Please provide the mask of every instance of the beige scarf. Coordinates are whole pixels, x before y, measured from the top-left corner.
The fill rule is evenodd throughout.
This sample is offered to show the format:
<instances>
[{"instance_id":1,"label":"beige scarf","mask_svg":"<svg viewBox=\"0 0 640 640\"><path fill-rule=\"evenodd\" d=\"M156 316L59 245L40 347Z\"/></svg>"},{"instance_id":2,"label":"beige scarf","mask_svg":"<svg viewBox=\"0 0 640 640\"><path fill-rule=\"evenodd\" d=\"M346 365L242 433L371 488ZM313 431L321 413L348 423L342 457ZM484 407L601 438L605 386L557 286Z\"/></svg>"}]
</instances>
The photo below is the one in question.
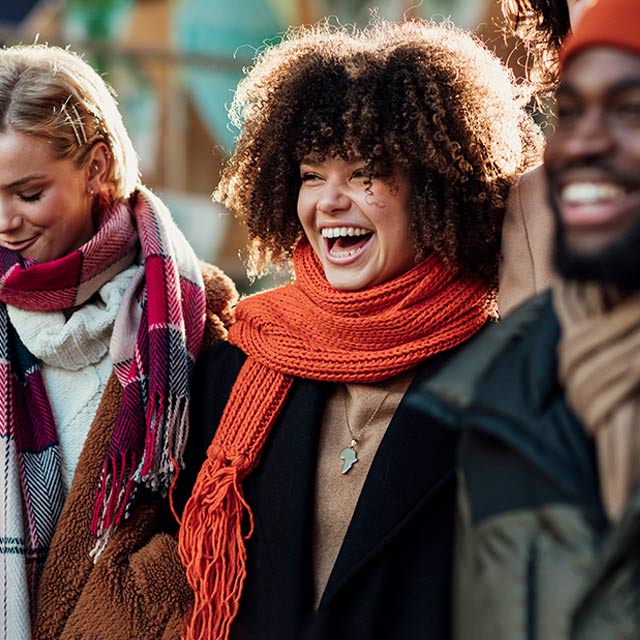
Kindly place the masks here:
<instances>
[{"instance_id":1,"label":"beige scarf","mask_svg":"<svg viewBox=\"0 0 640 640\"><path fill-rule=\"evenodd\" d=\"M598 284L557 281L553 288L553 303L563 332L558 347L560 381L564 384L568 403L595 440L598 462L602 497L607 514L613 520L618 520L624 511L629 497L640 481L640 339L640 292L623 300L614 299L612 291Z\"/></svg>"}]
</instances>

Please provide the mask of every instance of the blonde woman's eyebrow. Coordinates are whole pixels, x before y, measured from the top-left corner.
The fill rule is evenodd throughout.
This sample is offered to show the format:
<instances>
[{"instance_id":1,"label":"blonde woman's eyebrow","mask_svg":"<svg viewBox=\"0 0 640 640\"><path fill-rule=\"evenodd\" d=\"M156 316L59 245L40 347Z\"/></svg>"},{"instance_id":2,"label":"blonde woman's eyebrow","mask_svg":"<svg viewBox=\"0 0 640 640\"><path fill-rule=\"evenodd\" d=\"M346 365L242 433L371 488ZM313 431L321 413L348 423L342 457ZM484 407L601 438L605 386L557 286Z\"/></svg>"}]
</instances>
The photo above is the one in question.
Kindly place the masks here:
<instances>
[{"instance_id":1,"label":"blonde woman's eyebrow","mask_svg":"<svg viewBox=\"0 0 640 640\"><path fill-rule=\"evenodd\" d=\"M40 180L48 177L44 174L31 174L5 185L0 187L4 190L14 189L18 187L22 186L36 180Z\"/></svg>"}]
</instances>

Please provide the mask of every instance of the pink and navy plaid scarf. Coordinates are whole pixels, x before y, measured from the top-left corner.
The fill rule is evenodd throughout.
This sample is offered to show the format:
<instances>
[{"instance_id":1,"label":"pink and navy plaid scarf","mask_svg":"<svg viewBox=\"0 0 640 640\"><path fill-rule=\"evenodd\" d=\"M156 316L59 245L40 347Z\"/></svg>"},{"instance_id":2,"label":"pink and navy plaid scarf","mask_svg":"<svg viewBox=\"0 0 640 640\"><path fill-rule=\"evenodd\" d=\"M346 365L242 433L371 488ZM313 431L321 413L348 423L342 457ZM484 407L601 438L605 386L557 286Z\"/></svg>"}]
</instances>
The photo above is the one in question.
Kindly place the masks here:
<instances>
[{"instance_id":1,"label":"pink and navy plaid scarf","mask_svg":"<svg viewBox=\"0 0 640 640\"><path fill-rule=\"evenodd\" d=\"M113 529L124 519L141 484L159 492L168 488L183 457L187 429L190 374L203 337L205 313L204 287L198 260L159 199L143 187L126 203L120 203L102 212L99 229L95 236L77 250L59 259L39 264L22 259L17 253L0 247L0 461L3 466L0 524L0 559L5 567L1 598L10 600L24 571L32 607L38 580L64 500L56 427L37 360L28 352L8 318L6 304L29 310L52 311L78 307L139 256L141 267L123 301L115 322L110 349L117 377L123 388L123 398L113 431L96 496L92 528L97 540L95 555L99 555ZM18 566L10 559L14 555L22 559Z\"/></svg>"}]
</instances>

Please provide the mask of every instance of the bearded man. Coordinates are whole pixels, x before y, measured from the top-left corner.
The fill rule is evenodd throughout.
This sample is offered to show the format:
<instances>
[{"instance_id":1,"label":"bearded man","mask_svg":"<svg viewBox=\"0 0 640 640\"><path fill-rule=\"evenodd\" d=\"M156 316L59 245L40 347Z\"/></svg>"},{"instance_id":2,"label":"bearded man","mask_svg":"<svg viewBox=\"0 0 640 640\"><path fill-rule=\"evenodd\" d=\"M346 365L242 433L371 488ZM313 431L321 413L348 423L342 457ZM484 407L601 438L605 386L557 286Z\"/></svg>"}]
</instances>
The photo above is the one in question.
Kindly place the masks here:
<instances>
[{"instance_id":1,"label":"bearded man","mask_svg":"<svg viewBox=\"0 0 640 640\"><path fill-rule=\"evenodd\" d=\"M544 154L550 201L557 223L555 264L559 276L551 291L531 300L498 325L488 329L424 387L415 400L427 412L464 429L460 455L460 487L457 534L455 627L457 640L593 639L598 638L621 640L640 637L640 404L640 6L637 0L599 0L588 9L561 54L561 76L557 94L558 122Z\"/></svg>"}]
</instances>

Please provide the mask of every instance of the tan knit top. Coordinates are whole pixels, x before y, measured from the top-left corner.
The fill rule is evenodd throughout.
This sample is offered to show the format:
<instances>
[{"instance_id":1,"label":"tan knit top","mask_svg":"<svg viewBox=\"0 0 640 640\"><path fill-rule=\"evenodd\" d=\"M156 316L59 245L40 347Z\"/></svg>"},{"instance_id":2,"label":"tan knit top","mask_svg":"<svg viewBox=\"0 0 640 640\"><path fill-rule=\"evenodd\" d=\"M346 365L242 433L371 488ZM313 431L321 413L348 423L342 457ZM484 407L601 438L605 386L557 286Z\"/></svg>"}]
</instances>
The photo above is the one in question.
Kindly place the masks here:
<instances>
[{"instance_id":1,"label":"tan knit top","mask_svg":"<svg viewBox=\"0 0 640 640\"><path fill-rule=\"evenodd\" d=\"M366 478L378 448L401 400L415 374L413 370L395 378L376 384L336 384L327 401L321 429L316 475L313 538L314 605L318 606L349 525ZM352 436L347 425L347 412L350 429L358 440L356 446L358 460L346 474L341 472L343 461L340 457L340 452L350 445Z\"/></svg>"}]
</instances>

